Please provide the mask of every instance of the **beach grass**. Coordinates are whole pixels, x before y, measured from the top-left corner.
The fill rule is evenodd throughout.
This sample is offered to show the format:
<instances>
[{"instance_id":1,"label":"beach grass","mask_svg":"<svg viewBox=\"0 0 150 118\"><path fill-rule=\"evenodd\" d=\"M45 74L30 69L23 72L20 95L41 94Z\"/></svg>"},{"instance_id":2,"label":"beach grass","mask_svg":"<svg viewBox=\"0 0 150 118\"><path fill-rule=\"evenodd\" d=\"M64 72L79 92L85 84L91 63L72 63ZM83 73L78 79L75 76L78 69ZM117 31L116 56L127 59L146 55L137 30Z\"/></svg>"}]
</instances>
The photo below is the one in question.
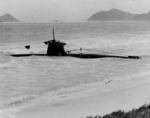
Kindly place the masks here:
<instances>
[{"instance_id":1,"label":"beach grass","mask_svg":"<svg viewBox=\"0 0 150 118\"><path fill-rule=\"evenodd\" d=\"M115 112L113 112L110 114L109 114L102 116L97 115L95 116L88 116L85 118L150 118L150 104L148 105L144 105L137 109L134 109L130 111L126 112L120 110Z\"/></svg>"}]
</instances>

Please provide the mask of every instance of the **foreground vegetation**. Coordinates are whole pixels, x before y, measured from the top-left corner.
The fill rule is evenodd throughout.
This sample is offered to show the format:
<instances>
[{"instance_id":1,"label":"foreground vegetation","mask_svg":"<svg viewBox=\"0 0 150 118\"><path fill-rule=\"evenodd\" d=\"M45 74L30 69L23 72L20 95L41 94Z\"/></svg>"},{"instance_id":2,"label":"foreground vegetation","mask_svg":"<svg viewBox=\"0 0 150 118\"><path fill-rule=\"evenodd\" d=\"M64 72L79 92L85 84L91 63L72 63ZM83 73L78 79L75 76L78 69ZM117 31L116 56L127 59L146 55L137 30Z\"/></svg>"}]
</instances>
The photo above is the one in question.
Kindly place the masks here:
<instances>
[{"instance_id":1,"label":"foreground vegetation","mask_svg":"<svg viewBox=\"0 0 150 118\"><path fill-rule=\"evenodd\" d=\"M94 116L88 116L85 118L150 118L150 104L148 105L144 105L138 109L134 109L130 111L125 113L124 111L120 111L120 110L116 112L114 112L110 114L108 114L104 116L98 116L100 115Z\"/></svg>"}]
</instances>

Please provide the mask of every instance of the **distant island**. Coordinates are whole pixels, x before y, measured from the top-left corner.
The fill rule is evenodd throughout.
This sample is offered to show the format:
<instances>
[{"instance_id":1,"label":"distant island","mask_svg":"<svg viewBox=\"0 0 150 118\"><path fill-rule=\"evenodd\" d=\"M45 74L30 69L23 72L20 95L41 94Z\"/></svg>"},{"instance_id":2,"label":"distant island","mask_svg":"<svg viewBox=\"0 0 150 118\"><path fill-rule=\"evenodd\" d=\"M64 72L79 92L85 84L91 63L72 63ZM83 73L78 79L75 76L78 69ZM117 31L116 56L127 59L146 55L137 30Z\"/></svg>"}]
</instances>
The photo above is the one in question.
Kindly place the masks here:
<instances>
[{"instance_id":1,"label":"distant island","mask_svg":"<svg viewBox=\"0 0 150 118\"><path fill-rule=\"evenodd\" d=\"M2 16L0 16L0 23L18 23L22 21L20 21L11 15L7 13Z\"/></svg>"},{"instance_id":2,"label":"distant island","mask_svg":"<svg viewBox=\"0 0 150 118\"><path fill-rule=\"evenodd\" d=\"M127 12L122 11L117 9L112 9L108 11L101 11L92 15L87 21L150 21L150 12L143 14L134 14Z\"/></svg>"}]
</instances>

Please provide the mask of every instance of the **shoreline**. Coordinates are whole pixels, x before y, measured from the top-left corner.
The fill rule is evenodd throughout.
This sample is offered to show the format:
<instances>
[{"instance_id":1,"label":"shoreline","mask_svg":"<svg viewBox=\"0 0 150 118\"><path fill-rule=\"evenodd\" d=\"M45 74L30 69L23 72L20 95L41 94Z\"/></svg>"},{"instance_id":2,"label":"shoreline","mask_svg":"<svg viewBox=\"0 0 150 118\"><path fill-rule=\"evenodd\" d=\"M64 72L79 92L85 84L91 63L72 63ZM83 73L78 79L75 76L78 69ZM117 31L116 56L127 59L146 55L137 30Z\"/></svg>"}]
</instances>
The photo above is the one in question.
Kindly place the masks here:
<instances>
[{"instance_id":1,"label":"shoreline","mask_svg":"<svg viewBox=\"0 0 150 118\"><path fill-rule=\"evenodd\" d=\"M84 98L80 98L76 99L63 101L55 103L43 105L39 105L33 106L29 108L25 108L21 110L14 114L14 118L34 118L32 117L41 118L51 118L49 117L56 118L79 118L89 116L101 115L102 116L109 113L119 110L129 111L130 110L138 108L143 105L145 104L149 104L150 100L148 102L148 98L150 98L150 83L145 83L147 84L144 84L129 88L119 90L108 92L95 95Z\"/></svg>"}]
</instances>

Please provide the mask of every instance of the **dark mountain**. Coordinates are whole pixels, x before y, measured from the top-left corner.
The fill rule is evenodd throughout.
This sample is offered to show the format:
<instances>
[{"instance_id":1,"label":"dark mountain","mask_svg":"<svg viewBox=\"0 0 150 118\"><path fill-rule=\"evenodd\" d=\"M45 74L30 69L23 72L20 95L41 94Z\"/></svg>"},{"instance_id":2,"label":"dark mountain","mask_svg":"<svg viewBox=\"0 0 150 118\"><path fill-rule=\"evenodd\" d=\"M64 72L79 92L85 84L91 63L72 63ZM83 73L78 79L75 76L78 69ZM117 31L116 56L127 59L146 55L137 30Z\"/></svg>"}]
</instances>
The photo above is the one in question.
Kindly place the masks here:
<instances>
[{"instance_id":1,"label":"dark mountain","mask_svg":"<svg viewBox=\"0 0 150 118\"><path fill-rule=\"evenodd\" d=\"M108 11L101 11L91 16L88 20L89 21L150 21L150 12L149 12L145 14L133 14L119 10L115 9L112 9Z\"/></svg>"},{"instance_id":2,"label":"dark mountain","mask_svg":"<svg viewBox=\"0 0 150 118\"><path fill-rule=\"evenodd\" d=\"M5 22L20 22L20 21L11 15L7 13L7 14L2 15L4 16L0 16L0 22L4 23Z\"/></svg>"}]
</instances>

